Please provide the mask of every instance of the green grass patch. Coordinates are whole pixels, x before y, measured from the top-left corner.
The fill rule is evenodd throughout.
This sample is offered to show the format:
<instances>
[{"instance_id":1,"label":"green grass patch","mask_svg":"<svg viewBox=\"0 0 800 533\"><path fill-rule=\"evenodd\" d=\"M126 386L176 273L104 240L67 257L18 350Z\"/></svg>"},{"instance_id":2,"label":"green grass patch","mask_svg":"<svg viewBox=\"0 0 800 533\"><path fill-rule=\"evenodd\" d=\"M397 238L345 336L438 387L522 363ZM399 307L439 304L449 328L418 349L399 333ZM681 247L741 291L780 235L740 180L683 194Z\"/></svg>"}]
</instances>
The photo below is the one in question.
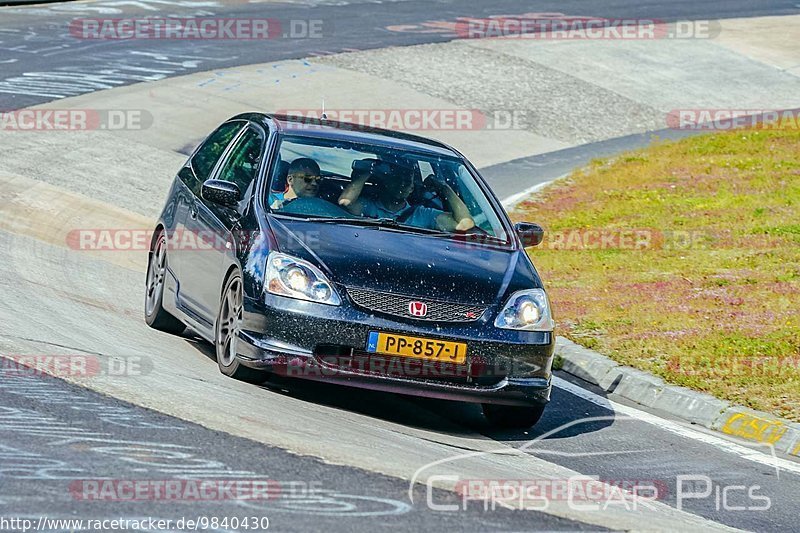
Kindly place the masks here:
<instances>
[{"instance_id":1,"label":"green grass patch","mask_svg":"<svg viewBox=\"0 0 800 533\"><path fill-rule=\"evenodd\" d=\"M548 288L558 325L558 333L625 364L655 373L670 382L694 388L748 406L800 421L800 131L739 130L661 144L607 161L597 161L519 205L511 217L542 224L547 232L542 246L528 250Z\"/></svg>"}]
</instances>

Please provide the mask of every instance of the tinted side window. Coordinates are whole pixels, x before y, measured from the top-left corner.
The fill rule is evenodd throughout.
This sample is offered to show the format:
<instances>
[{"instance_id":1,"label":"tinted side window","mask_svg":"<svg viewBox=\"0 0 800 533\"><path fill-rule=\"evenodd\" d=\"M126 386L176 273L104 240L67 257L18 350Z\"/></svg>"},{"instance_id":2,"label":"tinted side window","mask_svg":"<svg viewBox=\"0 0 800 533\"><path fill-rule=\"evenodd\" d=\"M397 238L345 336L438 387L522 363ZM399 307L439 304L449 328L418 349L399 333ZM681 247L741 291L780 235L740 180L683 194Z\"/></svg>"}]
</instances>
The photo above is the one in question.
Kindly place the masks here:
<instances>
[{"instance_id":1,"label":"tinted side window","mask_svg":"<svg viewBox=\"0 0 800 533\"><path fill-rule=\"evenodd\" d=\"M208 179L211 172L230 142L243 126L242 122L225 123L208 137L202 146L194 156L191 162L194 172L199 182L201 183Z\"/></svg>"},{"instance_id":2,"label":"tinted side window","mask_svg":"<svg viewBox=\"0 0 800 533\"><path fill-rule=\"evenodd\" d=\"M189 189L196 192L199 188L197 184L198 182L192 171L188 166L184 166L179 172L179 177L186 185Z\"/></svg>"},{"instance_id":3,"label":"tinted side window","mask_svg":"<svg viewBox=\"0 0 800 533\"><path fill-rule=\"evenodd\" d=\"M256 177L262 152L263 138L259 132L252 128L248 128L239 139L231 151L220 172L217 179L235 183L242 193L243 197Z\"/></svg>"}]
</instances>

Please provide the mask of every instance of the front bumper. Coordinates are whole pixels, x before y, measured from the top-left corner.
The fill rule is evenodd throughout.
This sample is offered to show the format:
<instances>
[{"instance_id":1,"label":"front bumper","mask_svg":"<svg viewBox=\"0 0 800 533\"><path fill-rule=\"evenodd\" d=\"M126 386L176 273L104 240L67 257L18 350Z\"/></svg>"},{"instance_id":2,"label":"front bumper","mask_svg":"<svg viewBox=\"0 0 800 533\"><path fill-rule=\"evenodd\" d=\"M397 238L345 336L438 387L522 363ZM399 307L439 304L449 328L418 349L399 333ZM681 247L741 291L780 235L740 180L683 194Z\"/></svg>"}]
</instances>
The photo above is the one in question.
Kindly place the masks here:
<instances>
[{"instance_id":1,"label":"front bumper","mask_svg":"<svg viewBox=\"0 0 800 533\"><path fill-rule=\"evenodd\" d=\"M365 312L355 307L346 298L341 306L330 306L269 295L264 302L246 299L238 353L239 361L247 367L267 370L286 376L390 392L469 402L526 405L549 402L554 336L549 332L522 332L495 328L491 322L498 309L490 309L476 322L436 324ZM460 365L426 362L414 359L369 354L364 351L370 330L430 338L466 342L469 349L466 364Z\"/></svg>"}]
</instances>

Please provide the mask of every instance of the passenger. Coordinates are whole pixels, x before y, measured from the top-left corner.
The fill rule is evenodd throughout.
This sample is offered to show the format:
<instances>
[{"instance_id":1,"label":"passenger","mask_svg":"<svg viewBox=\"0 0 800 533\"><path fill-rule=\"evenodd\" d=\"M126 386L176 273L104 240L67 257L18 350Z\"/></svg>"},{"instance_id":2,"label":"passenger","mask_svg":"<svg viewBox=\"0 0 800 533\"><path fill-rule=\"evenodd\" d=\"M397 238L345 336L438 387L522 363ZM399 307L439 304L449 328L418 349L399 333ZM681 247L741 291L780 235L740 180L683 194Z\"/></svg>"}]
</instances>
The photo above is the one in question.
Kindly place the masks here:
<instances>
[{"instance_id":1,"label":"passenger","mask_svg":"<svg viewBox=\"0 0 800 533\"><path fill-rule=\"evenodd\" d=\"M451 232L456 231L465 231L473 228L475 224L465 204L450 186L432 176L428 177L424 182L425 186L436 192L451 209L451 213L428 207L408 204L407 199L414 189L414 175L412 169L396 165L390 165L395 171L388 175L377 175L369 170L353 169L351 182L340 195L338 203L352 214L374 218L388 218L408 225ZM371 177L376 178L378 191L377 199L365 198L360 197L366 182Z\"/></svg>"},{"instance_id":2,"label":"passenger","mask_svg":"<svg viewBox=\"0 0 800 533\"><path fill-rule=\"evenodd\" d=\"M282 208L286 203L296 198L312 198L317 197L319 190L319 183L321 179L321 173L319 165L313 159L307 158L297 158L289 166L287 177L287 188L285 192L279 192L271 191L269 199L270 207L277 210Z\"/></svg>"}]
</instances>

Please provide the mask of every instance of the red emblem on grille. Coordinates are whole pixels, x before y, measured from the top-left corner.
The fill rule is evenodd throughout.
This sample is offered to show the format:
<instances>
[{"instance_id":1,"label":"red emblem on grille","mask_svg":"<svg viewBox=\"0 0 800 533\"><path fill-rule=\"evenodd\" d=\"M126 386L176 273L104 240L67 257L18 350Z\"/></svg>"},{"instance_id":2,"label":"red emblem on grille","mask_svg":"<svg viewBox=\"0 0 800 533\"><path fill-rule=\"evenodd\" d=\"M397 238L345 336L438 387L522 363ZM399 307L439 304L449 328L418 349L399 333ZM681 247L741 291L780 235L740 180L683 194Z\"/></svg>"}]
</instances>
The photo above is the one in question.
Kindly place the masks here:
<instances>
[{"instance_id":1,"label":"red emblem on grille","mask_svg":"<svg viewBox=\"0 0 800 533\"><path fill-rule=\"evenodd\" d=\"M419 317L423 317L427 315L427 306L424 302L413 301L409 303L408 311L410 315Z\"/></svg>"}]
</instances>

